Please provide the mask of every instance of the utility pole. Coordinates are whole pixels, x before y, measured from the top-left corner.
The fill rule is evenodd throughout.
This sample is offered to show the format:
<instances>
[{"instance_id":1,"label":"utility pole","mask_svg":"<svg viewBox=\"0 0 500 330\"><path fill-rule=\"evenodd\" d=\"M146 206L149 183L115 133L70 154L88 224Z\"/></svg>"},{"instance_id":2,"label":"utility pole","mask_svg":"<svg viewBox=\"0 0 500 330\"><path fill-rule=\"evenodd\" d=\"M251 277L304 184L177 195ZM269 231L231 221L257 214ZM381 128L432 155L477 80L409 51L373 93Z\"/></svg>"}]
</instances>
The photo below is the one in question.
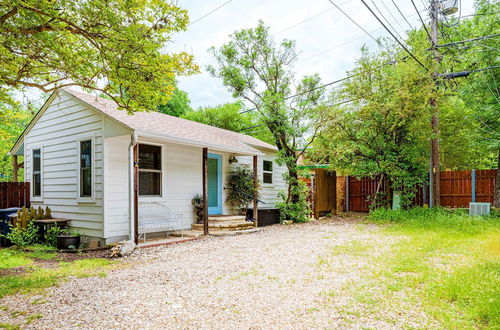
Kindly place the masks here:
<instances>
[{"instance_id":1,"label":"utility pole","mask_svg":"<svg viewBox=\"0 0 500 330\"><path fill-rule=\"evenodd\" d=\"M430 202L432 207L436 207L440 205L440 170L439 147L439 111L436 98L434 96L430 98L430 103L432 114L431 121L432 133L430 159L430 186L432 199ZM438 84L437 80L439 72L438 71L440 60L439 52L437 47L438 43L438 26L439 4L440 0L430 0L430 16L431 20L430 27L431 31L430 34L435 63L433 72L433 76L435 83L435 89L437 92Z\"/></svg>"}]
</instances>

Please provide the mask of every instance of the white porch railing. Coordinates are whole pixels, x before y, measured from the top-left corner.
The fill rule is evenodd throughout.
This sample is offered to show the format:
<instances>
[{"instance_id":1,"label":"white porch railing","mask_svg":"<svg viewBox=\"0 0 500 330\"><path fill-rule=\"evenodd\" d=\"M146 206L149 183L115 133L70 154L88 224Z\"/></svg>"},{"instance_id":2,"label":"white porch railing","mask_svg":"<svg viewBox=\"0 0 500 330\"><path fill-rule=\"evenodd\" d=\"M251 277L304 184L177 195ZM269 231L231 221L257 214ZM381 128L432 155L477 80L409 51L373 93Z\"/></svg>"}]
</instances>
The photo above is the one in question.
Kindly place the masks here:
<instances>
[{"instance_id":1,"label":"white porch railing","mask_svg":"<svg viewBox=\"0 0 500 330\"><path fill-rule=\"evenodd\" d=\"M184 227L183 218L183 214L177 213L172 213L165 203L159 202L148 202L146 203L139 203L139 239L143 238L145 243L147 234L164 231L172 231L176 232L180 231L182 238L183 236Z\"/></svg>"}]
</instances>

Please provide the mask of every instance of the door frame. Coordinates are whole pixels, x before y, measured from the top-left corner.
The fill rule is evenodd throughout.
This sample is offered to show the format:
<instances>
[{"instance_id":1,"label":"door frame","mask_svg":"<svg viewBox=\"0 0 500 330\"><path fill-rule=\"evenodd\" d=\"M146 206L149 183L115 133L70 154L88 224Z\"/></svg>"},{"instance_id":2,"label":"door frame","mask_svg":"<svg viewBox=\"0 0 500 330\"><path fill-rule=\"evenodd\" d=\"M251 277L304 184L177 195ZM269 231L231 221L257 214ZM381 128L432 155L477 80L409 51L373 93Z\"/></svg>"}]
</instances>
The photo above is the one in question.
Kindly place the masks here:
<instances>
[{"instance_id":1,"label":"door frame","mask_svg":"<svg viewBox=\"0 0 500 330\"><path fill-rule=\"evenodd\" d=\"M216 159L217 161L217 181L218 191L217 202L217 206L212 207L208 207L208 214L211 215L217 215L222 214L222 155L218 154L210 153L208 153L208 158Z\"/></svg>"}]
</instances>

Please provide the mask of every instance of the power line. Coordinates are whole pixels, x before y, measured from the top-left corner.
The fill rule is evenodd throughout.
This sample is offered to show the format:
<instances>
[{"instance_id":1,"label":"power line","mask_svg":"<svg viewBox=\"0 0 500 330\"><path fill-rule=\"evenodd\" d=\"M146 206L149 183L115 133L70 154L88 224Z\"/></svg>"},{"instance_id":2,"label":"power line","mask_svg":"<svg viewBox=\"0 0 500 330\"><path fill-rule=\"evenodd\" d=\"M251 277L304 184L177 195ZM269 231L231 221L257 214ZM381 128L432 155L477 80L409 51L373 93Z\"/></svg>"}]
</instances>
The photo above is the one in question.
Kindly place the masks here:
<instances>
[{"instance_id":1,"label":"power line","mask_svg":"<svg viewBox=\"0 0 500 330\"><path fill-rule=\"evenodd\" d=\"M360 25L345 12L337 5L331 0L327 0L333 5L343 14L350 20L367 35L372 39L378 44L381 45L380 41L374 37Z\"/></svg>"},{"instance_id":2,"label":"power line","mask_svg":"<svg viewBox=\"0 0 500 330\"><path fill-rule=\"evenodd\" d=\"M364 0L360 0L365 6L380 23L385 29L398 43L415 61L427 71L429 71L429 69L423 64L408 50L404 44L399 41L399 39L394 36L394 35L373 11L366 3Z\"/></svg>"},{"instance_id":3,"label":"power line","mask_svg":"<svg viewBox=\"0 0 500 330\"><path fill-rule=\"evenodd\" d=\"M431 42L431 45L433 45L432 39L430 34L423 19L422 18L419 11L414 2L414 0L411 0L411 2L414 8L418 14L419 18L422 23L423 26L425 30L430 42Z\"/></svg>"},{"instance_id":4,"label":"power line","mask_svg":"<svg viewBox=\"0 0 500 330\"><path fill-rule=\"evenodd\" d=\"M371 0L372 3L375 8L380 15L385 21L390 28L395 32L400 39L404 40L404 39L398 32L385 16L383 14L376 4L374 0Z\"/></svg>"},{"instance_id":5,"label":"power line","mask_svg":"<svg viewBox=\"0 0 500 330\"><path fill-rule=\"evenodd\" d=\"M495 34L486 36L469 39L459 41L455 42L445 43L447 44L436 45L437 48L444 47L452 46L466 43L467 42L472 42L480 40L488 39L493 38L500 36L500 33Z\"/></svg>"},{"instance_id":6,"label":"power line","mask_svg":"<svg viewBox=\"0 0 500 330\"><path fill-rule=\"evenodd\" d=\"M395 16L394 16L392 12L387 6L383 0L380 1L383 6L392 18L393 20L397 22L396 24L400 27L402 31L406 31L405 30L401 24L397 21Z\"/></svg>"},{"instance_id":7,"label":"power line","mask_svg":"<svg viewBox=\"0 0 500 330\"><path fill-rule=\"evenodd\" d=\"M303 59L297 62L298 63L306 62L307 61L318 56L333 50L341 47L345 45L365 37L366 33L361 35L355 38L349 40L345 42L327 49L321 51ZM383 30L383 27L380 27L370 31L372 33L377 32L375 31ZM415 14L417 13L410 15L407 17L412 17L418 14ZM402 22L403 19L398 20Z\"/></svg>"},{"instance_id":8,"label":"power line","mask_svg":"<svg viewBox=\"0 0 500 330\"><path fill-rule=\"evenodd\" d=\"M284 100L287 100L297 96L303 95L322 88L341 82L357 76L362 74L365 72L358 72L358 73L338 79L311 89L285 97ZM372 68L370 69L377 69L388 65L392 65L396 63L396 59L391 61L387 62ZM240 112L240 115L241 114L257 110L257 108L252 108ZM401 60L404 60L408 57L405 57Z\"/></svg>"},{"instance_id":9,"label":"power line","mask_svg":"<svg viewBox=\"0 0 500 330\"><path fill-rule=\"evenodd\" d=\"M277 35L287 31L295 27L312 20L324 14L333 10L335 9L333 8L329 8L324 10L319 13L305 19L297 23L287 27L275 33L274 35ZM346 2L349 2L353 0L350 0Z\"/></svg>"},{"instance_id":10,"label":"power line","mask_svg":"<svg viewBox=\"0 0 500 330\"><path fill-rule=\"evenodd\" d=\"M213 13L226 5L232 1L233 0L229 0L227 1L215 8L209 12L203 15L192 22L187 25L190 26L200 21Z\"/></svg>"},{"instance_id":11,"label":"power line","mask_svg":"<svg viewBox=\"0 0 500 330\"><path fill-rule=\"evenodd\" d=\"M399 13L403 18L409 26L412 31L413 29L413 27L406 18L406 16L405 16L397 5L395 1L393 0L391 0L394 6L395 6Z\"/></svg>"}]
</instances>

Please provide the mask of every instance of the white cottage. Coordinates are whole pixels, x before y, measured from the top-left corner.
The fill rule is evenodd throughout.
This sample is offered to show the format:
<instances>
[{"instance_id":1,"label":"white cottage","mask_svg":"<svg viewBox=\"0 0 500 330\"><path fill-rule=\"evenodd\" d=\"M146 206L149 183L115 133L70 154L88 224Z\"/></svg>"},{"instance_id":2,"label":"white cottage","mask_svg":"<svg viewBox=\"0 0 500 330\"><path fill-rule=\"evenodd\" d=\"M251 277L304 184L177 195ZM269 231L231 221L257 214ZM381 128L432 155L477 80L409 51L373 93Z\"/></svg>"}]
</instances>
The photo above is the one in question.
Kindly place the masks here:
<instances>
[{"instance_id":1,"label":"white cottage","mask_svg":"<svg viewBox=\"0 0 500 330\"><path fill-rule=\"evenodd\" d=\"M276 163L277 148L253 137L155 112L142 112L129 115L126 111L118 110L116 104L112 101L84 93L66 89L52 94L13 146L10 154L24 156L25 181L30 182L32 206L49 206L54 216L71 219L71 227L91 237L99 238L107 243L136 238L141 229L140 222L177 219L177 227L188 229L197 222L191 201L195 194L203 194L203 153L207 154L207 179L208 215L232 215L231 207L226 202L226 178L233 163L253 164L254 155L261 185L259 209L273 209L278 199L278 192L287 189L282 174L285 169ZM165 229L158 225L158 231Z\"/></svg>"}]
</instances>

